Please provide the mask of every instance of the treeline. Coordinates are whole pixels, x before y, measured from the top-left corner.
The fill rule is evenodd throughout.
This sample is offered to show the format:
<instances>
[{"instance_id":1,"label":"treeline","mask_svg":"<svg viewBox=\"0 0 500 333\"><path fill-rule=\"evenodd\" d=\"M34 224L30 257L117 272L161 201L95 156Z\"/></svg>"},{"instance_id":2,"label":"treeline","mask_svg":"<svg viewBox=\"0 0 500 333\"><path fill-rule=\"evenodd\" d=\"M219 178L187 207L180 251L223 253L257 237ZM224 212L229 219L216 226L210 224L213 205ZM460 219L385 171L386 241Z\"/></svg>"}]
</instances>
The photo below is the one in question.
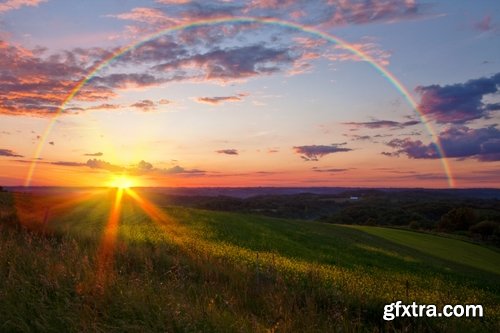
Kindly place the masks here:
<instances>
[{"instance_id":1,"label":"treeline","mask_svg":"<svg viewBox=\"0 0 500 333\"><path fill-rule=\"evenodd\" d=\"M331 223L406 227L419 230L453 233L498 245L500 245L500 200L493 198L484 198L468 197L466 192L461 191L456 194L449 191L443 192L431 190L397 191L369 190L355 190L333 195L312 194L308 193L289 195L264 195L247 198L237 198L226 196L207 197L203 196L168 196L167 203L205 209L250 213L275 217L321 221Z\"/></svg>"},{"instance_id":2,"label":"treeline","mask_svg":"<svg viewBox=\"0 0 500 333\"><path fill-rule=\"evenodd\" d=\"M210 210L238 212L250 213L274 217L309 220L316 220L331 215L339 209L339 205L335 202L336 198L332 198L323 195L309 194L295 194L293 195L267 195L255 196L248 198L241 198L226 196L161 196L164 198L154 198L154 202L163 201L168 205L178 205Z\"/></svg>"},{"instance_id":3,"label":"treeline","mask_svg":"<svg viewBox=\"0 0 500 333\"><path fill-rule=\"evenodd\" d=\"M374 200L369 198L358 203L346 205L330 216L322 220L334 223L387 226L405 226L413 229L457 234L500 245L500 202L496 200L477 200L467 199L463 200L437 199L421 199L409 201L405 198L398 198L378 198Z\"/></svg>"}]
</instances>

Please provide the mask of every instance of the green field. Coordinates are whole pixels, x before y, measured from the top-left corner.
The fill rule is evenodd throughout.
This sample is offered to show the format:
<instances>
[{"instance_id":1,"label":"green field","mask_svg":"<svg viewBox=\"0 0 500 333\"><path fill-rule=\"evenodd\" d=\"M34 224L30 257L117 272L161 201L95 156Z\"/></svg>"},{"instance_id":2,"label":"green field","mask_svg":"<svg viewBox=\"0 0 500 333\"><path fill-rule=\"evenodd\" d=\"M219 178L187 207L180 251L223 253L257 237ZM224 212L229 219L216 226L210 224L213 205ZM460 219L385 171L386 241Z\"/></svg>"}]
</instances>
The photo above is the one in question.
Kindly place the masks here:
<instances>
[{"instance_id":1,"label":"green field","mask_svg":"<svg viewBox=\"0 0 500 333\"><path fill-rule=\"evenodd\" d=\"M430 256L482 270L495 273L500 275L500 253L496 251L477 245L473 244L464 245L464 242L459 240L432 235L419 233L403 230L376 227L356 226L352 227L398 244L403 245Z\"/></svg>"},{"instance_id":2,"label":"green field","mask_svg":"<svg viewBox=\"0 0 500 333\"><path fill-rule=\"evenodd\" d=\"M242 332L295 332L324 331L359 332L410 331L490 332L500 331L500 253L473 244L441 237L406 231L369 227L356 228L330 224L269 218L243 214L207 211L170 206L167 200L138 194L142 201L125 193L116 210L116 190L108 190L79 199L75 196L69 205L59 205L67 196L38 199L28 195L0 194L1 211L0 238L0 332L70 331L77 332ZM383 306L396 300L429 304L483 304L485 311L484 318L398 319L388 323L382 320Z\"/></svg>"}]
</instances>

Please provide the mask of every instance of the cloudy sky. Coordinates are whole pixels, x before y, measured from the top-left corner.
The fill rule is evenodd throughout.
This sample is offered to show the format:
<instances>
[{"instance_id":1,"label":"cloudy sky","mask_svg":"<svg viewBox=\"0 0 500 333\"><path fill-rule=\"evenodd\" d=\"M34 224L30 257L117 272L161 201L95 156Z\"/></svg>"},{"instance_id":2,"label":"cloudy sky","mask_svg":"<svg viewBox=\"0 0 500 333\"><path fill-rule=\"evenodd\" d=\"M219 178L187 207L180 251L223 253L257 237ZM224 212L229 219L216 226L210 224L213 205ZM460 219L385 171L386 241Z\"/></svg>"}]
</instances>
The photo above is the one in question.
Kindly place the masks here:
<instances>
[{"instance_id":1,"label":"cloudy sky","mask_svg":"<svg viewBox=\"0 0 500 333\"><path fill-rule=\"evenodd\" d=\"M131 0L0 0L0 185L37 185L102 186L118 175L129 175L137 186L283 186L500 187L500 5L499 1L339 0L251 0L247 1Z\"/></svg>"}]
</instances>

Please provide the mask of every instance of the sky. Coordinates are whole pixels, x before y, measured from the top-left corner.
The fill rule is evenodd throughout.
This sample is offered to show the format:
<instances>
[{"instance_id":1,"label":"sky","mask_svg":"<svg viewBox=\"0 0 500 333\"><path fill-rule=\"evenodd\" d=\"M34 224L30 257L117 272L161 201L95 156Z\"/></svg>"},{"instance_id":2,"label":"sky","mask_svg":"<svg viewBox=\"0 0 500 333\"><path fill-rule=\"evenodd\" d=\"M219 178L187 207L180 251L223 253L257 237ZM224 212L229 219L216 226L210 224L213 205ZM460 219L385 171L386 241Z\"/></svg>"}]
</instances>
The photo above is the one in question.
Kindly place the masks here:
<instances>
[{"instance_id":1,"label":"sky","mask_svg":"<svg viewBox=\"0 0 500 333\"><path fill-rule=\"evenodd\" d=\"M0 186L106 186L123 176L136 186L234 187L255 186L427 187L440 188L500 187L500 1L337 0L252 0L248 1L130 0L0 0Z\"/></svg>"}]
</instances>

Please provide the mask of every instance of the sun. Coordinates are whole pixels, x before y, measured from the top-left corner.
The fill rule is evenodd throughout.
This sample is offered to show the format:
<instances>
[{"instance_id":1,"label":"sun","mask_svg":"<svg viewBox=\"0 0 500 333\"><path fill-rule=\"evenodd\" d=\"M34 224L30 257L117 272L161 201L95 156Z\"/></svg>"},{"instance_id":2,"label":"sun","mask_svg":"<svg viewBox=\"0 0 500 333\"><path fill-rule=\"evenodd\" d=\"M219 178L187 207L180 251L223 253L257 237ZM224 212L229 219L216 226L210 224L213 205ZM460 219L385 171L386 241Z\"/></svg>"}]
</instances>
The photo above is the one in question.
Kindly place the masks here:
<instances>
[{"instance_id":1,"label":"sun","mask_svg":"<svg viewBox=\"0 0 500 333\"><path fill-rule=\"evenodd\" d=\"M121 176L116 176L109 182L109 186L112 187L123 189L127 189L132 187L135 186L135 182L133 178L123 175L119 175Z\"/></svg>"}]
</instances>

